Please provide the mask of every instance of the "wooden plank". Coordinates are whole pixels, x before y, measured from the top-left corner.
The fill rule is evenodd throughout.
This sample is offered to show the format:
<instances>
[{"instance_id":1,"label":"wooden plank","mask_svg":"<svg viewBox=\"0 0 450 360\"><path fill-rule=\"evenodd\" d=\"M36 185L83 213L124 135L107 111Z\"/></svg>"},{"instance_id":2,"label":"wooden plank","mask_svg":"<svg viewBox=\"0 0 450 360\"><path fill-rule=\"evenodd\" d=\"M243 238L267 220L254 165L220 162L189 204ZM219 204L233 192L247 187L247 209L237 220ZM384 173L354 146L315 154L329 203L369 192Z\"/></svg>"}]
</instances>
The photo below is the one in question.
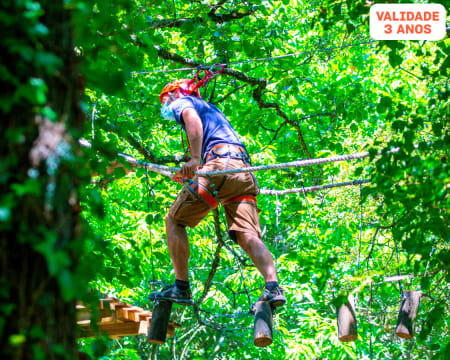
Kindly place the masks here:
<instances>
[{"instance_id":1,"label":"wooden plank","mask_svg":"<svg viewBox=\"0 0 450 360\"><path fill-rule=\"evenodd\" d=\"M148 332L149 325L149 321L144 320L139 322L139 328L138 333L141 335L146 335Z\"/></svg>"},{"instance_id":2,"label":"wooden plank","mask_svg":"<svg viewBox=\"0 0 450 360\"><path fill-rule=\"evenodd\" d=\"M129 307L127 308L123 308L122 310L124 319L125 319L129 321L133 321L137 322L140 321L139 317L139 313L143 312L142 308L136 307Z\"/></svg>"},{"instance_id":3,"label":"wooden plank","mask_svg":"<svg viewBox=\"0 0 450 360\"><path fill-rule=\"evenodd\" d=\"M80 309L76 311L76 318L77 322L79 321L88 320L92 320L93 318L93 313L92 309L85 307L84 309ZM105 318L115 318L111 309L107 308L103 309L99 309L98 319L96 319L100 322ZM107 321L109 320L104 320Z\"/></svg>"},{"instance_id":4,"label":"wooden plank","mask_svg":"<svg viewBox=\"0 0 450 360\"><path fill-rule=\"evenodd\" d=\"M122 302L115 298L109 296L100 299L98 307L99 317L97 320L97 325L99 330L99 334L105 333L112 338L121 338L125 336L148 334L150 325L152 318L152 312L130 304ZM77 323L82 330L80 337L95 337L91 327L91 321L93 318L93 312L89 304L87 306L79 301L76 306ZM170 321L168 324L166 337L174 337L176 327L181 329L181 325Z\"/></svg>"},{"instance_id":5,"label":"wooden plank","mask_svg":"<svg viewBox=\"0 0 450 360\"><path fill-rule=\"evenodd\" d=\"M153 318L152 317L152 313L149 311L143 311L139 313L138 314L139 320L144 320Z\"/></svg>"},{"instance_id":6,"label":"wooden plank","mask_svg":"<svg viewBox=\"0 0 450 360\"><path fill-rule=\"evenodd\" d=\"M99 324L111 324L118 323L117 319L114 313L113 316L107 317L102 317L98 323Z\"/></svg>"},{"instance_id":7,"label":"wooden plank","mask_svg":"<svg viewBox=\"0 0 450 360\"><path fill-rule=\"evenodd\" d=\"M126 304L122 304L116 303L118 304L112 304L113 310L116 316L116 318L118 321L122 321L127 320L124 316L124 308L131 307L130 305Z\"/></svg>"},{"instance_id":8,"label":"wooden plank","mask_svg":"<svg viewBox=\"0 0 450 360\"><path fill-rule=\"evenodd\" d=\"M148 333L149 325L149 321L142 321L138 322L126 321L128 322L109 324L99 324L98 328L99 330L99 334L105 333L112 339L116 338L120 338L124 336L145 335ZM91 328L89 323L81 326L81 337L86 338L90 338L95 336ZM175 329L173 327L169 326L167 331L166 338L173 337L175 333Z\"/></svg>"},{"instance_id":9,"label":"wooden plank","mask_svg":"<svg viewBox=\"0 0 450 360\"><path fill-rule=\"evenodd\" d=\"M122 322L124 323L99 324L98 327L99 334L105 333L109 336L130 336L139 334L139 323L131 322ZM94 334L89 323L87 326L82 326L83 331L81 337L94 337Z\"/></svg>"},{"instance_id":10,"label":"wooden plank","mask_svg":"<svg viewBox=\"0 0 450 360\"><path fill-rule=\"evenodd\" d=\"M82 311L84 312L78 311L76 313L76 320L77 322L89 320L90 322L92 315L92 313L87 311Z\"/></svg>"}]
</instances>

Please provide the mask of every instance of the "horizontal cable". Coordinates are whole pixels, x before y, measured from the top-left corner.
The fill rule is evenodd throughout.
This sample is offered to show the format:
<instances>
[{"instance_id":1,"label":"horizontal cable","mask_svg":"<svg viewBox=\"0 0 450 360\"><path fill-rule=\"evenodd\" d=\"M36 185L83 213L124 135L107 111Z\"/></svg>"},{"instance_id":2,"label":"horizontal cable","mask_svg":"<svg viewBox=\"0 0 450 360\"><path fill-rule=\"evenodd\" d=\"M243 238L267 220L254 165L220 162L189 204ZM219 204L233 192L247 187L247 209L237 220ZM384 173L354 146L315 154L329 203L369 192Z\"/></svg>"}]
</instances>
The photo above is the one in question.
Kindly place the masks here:
<instances>
[{"instance_id":1,"label":"horizontal cable","mask_svg":"<svg viewBox=\"0 0 450 360\"><path fill-rule=\"evenodd\" d=\"M340 183L331 184L306 187L289 189L285 190L278 190L260 189L259 194L264 195L284 195L296 193L307 192L340 187L347 186L352 186L362 184L370 183L370 180L354 180L356 181L351 181Z\"/></svg>"},{"instance_id":2,"label":"horizontal cable","mask_svg":"<svg viewBox=\"0 0 450 360\"><path fill-rule=\"evenodd\" d=\"M367 152L363 152L349 155L334 156L326 158L310 159L270 165L254 166L250 167L226 170L206 171L196 171L195 173L200 176L206 176L226 174L271 170L276 169L282 169L294 167L309 166L318 164L356 159L367 157L371 154ZM369 180L357 180L348 182L308 187L280 190L260 189L260 195L281 195L304 192L308 192L331 188L369 183ZM118 153L118 156L122 157L131 164L144 167L148 170L150 170L171 178L180 170L180 168L150 163L136 159L128 154ZM79 143L83 146L91 148L92 146L89 141L83 139L79 139ZM391 153L398 152L400 148L395 148L389 151Z\"/></svg>"},{"instance_id":3,"label":"horizontal cable","mask_svg":"<svg viewBox=\"0 0 450 360\"><path fill-rule=\"evenodd\" d=\"M346 155L341 155L324 158L310 159L304 160L300 160L284 163L268 165L252 166L244 168L233 169L227 170L203 171L200 170L195 172L197 175L206 176L250 172L263 171L281 169L303 167L325 163L342 161L346 161L354 159L358 159L368 157L370 156L369 152L364 152L360 153Z\"/></svg>"},{"instance_id":4,"label":"horizontal cable","mask_svg":"<svg viewBox=\"0 0 450 360\"><path fill-rule=\"evenodd\" d=\"M378 40L371 40L358 43L348 44L327 48L312 50L306 50L301 52L293 53L282 55L272 56L263 58L251 59L220 64L227 67L229 66L249 63L260 62L265 62L278 59L282 59L290 57L294 57L302 55L318 53L319 52L325 52L340 49L369 44L376 43ZM135 75L140 74L142 75L156 73L176 72L191 71L197 67L193 66L194 67L188 67L173 69L163 69L151 71L131 72L131 74ZM207 67L212 65L204 65Z\"/></svg>"},{"instance_id":5,"label":"horizontal cable","mask_svg":"<svg viewBox=\"0 0 450 360\"><path fill-rule=\"evenodd\" d=\"M348 155L340 155L324 158L300 160L284 163L268 165L252 166L250 167L224 170L204 171L200 170L193 172L197 175L202 176L220 175L227 174L263 171L281 169L303 167L331 162L346 161L354 159L358 159L368 157L370 156L369 152L362 152ZM181 168L177 167L173 167L145 162L145 161L138 160L131 156L120 152L118 155L125 158L128 162L145 167L150 170L157 172L164 175L172 177L169 173L175 173L179 172ZM84 146L91 147L89 141L80 138L79 143ZM395 148L389 152L397 152L399 148Z\"/></svg>"}]
</instances>

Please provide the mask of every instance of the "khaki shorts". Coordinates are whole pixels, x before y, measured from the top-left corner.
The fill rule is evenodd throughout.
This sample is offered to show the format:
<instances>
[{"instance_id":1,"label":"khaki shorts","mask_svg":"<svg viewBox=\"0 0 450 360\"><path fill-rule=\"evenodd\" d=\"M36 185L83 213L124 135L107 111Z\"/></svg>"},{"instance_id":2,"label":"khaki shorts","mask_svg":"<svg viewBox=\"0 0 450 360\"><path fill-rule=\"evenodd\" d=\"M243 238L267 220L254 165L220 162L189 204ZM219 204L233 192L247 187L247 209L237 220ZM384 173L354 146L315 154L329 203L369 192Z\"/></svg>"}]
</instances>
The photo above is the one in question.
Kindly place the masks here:
<instances>
[{"instance_id":1,"label":"khaki shorts","mask_svg":"<svg viewBox=\"0 0 450 360\"><path fill-rule=\"evenodd\" d=\"M224 206L229 233L231 238L236 241L236 231L254 233L261 239L261 234L259 216L260 211L256 205L250 202L233 202L226 204L229 200L242 195L257 195L259 191L255 176L251 173L234 173L236 174L216 175L210 177L202 176L195 176L193 180L208 189L211 193L216 189L220 187L217 196ZM189 190L189 186L187 184L179 194L169 210L169 213L174 219L177 224L194 228L201 220L207 216L212 207L200 199ZM242 160L222 158L216 158L209 161L203 166L202 171L207 171L231 169L247 167L246 163Z\"/></svg>"}]
</instances>

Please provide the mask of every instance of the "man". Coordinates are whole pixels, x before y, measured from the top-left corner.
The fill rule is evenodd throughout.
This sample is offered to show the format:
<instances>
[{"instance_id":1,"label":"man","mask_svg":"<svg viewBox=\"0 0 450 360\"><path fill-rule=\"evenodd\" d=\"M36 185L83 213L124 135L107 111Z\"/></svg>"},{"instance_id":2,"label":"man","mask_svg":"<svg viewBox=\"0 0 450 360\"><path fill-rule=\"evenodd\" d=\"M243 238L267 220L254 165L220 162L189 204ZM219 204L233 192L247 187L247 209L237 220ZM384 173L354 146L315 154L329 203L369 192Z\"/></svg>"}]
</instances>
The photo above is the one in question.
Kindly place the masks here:
<instances>
[{"instance_id":1,"label":"man","mask_svg":"<svg viewBox=\"0 0 450 360\"><path fill-rule=\"evenodd\" d=\"M192 90L191 80L179 79L166 85L159 96L162 106L161 115L167 119L173 119L184 128L190 143L191 158L183 166L173 180L187 183L172 205L166 217L166 232L168 246L175 273L176 283L157 294L153 294L149 297L163 299L180 304L193 304L188 275L188 261L190 253L186 227L194 228L220 201L224 206L230 237L245 251L264 278L266 283L264 291L259 300L267 301L274 307L283 305L286 301L284 292L279 285L271 253L261 240L261 235L256 196L259 190L253 173L242 173L212 176L196 176L192 179L193 173L203 163L202 170L206 171L231 169L249 166L249 157L237 134L225 116L213 105L198 97L198 91Z\"/></svg>"}]
</instances>

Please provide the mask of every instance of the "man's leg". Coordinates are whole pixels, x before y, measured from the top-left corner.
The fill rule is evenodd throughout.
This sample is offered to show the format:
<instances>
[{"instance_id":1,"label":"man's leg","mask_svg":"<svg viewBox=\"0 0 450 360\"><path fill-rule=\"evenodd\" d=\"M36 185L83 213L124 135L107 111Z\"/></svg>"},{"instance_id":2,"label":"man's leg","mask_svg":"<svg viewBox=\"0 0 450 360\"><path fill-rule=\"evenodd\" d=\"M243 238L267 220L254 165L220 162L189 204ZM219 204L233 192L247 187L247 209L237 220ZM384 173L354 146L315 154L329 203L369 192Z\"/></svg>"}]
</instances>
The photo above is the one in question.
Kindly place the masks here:
<instances>
[{"instance_id":1,"label":"man's leg","mask_svg":"<svg viewBox=\"0 0 450 360\"><path fill-rule=\"evenodd\" d=\"M283 289L279 286L275 268L274 265L272 255L266 246L256 234L245 232L236 231L236 241L247 254L264 278L265 282L265 288L262 295L260 296L259 301L267 301L274 307L285 305L286 299Z\"/></svg>"},{"instance_id":2,"label":"man's leg","mask_svg":"<svg viewBox=\"0 0 450 360\"><path fill-rule=\"evenodd\" d=\"M266 246L256 234L245 232L240 232L236 231L236 239L239 246L245 251L264 278L266 282L278 281L276 273L272 256L270 252Z\"/></svg>"},{"instance_id":3,"label":"man's leg","mask_svg":"<svg viewBox=\"0 0 450 360\"><path fill-rule=\"evenodd\" d=\"M189 244L186 230L184 226L179 225L175 223L173 216L169 213L166 217L166 227L167 243L175 274L175 278L178 280L187 281L189 280L188 273L188 263L190 252Z\"/></svg>"},{"instance_id":4,"label":"man's leg","mask_svg":"<svg viewBox=\"0 0 450 360\"><path fill-rule=\"evenodd\" d=\"M149 295L150 300L162 299L184 305L191 305L193 304L191 292L188 279L188 263L190 252L187 234L185 227L177 224L174 219L172 214L169 213L166 217L166 228L167 242L175 274L175 284L165 288L160 292L155 292Z\"/></svg>"}]
</instances>

